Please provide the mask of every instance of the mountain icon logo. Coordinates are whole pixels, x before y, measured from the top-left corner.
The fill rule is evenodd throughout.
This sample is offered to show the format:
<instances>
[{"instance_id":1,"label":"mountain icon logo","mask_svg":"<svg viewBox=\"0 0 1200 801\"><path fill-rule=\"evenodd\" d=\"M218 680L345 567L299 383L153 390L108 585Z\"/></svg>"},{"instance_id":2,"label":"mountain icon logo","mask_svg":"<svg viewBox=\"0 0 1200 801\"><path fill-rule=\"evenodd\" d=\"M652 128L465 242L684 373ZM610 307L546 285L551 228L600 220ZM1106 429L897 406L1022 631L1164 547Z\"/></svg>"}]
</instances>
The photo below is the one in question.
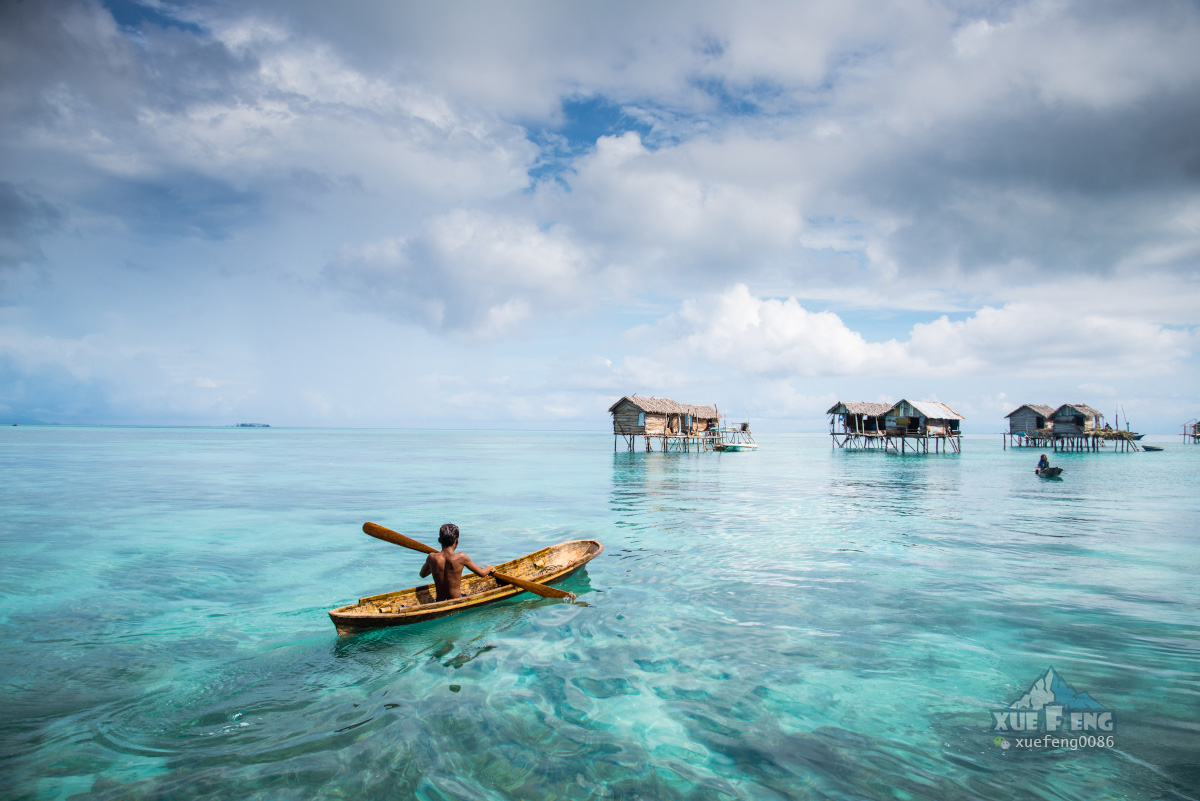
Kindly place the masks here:
<instances>
[{"instance_id":1,"label":"mountain icon logo","mask_svg":"<svg viewBox=\"0 0 1200 801\"><path fill-rule=\"evenodd\" d=\"M991 731L1004 732L1112 732L1115 728L1115 713L1086 692L1079 692L1052 667L1031 683L1028 690L1002 710L992 710L993 723Z\"/></svg>"},{"instance_id":2,"label":"mountain icon logo","mask_svg":"<svg viewBox=\"0 0 1200 801\"><path fill-rule=\"evenodd\" d=\"M1069 684L1051 667L1031 685L1028 691L1009 705L1009 709L1041 710L1047 703L1061 705L1068 711L1101 710L1106 708L1086 692L1079 693Z\"/></svg>"}]
</instances>

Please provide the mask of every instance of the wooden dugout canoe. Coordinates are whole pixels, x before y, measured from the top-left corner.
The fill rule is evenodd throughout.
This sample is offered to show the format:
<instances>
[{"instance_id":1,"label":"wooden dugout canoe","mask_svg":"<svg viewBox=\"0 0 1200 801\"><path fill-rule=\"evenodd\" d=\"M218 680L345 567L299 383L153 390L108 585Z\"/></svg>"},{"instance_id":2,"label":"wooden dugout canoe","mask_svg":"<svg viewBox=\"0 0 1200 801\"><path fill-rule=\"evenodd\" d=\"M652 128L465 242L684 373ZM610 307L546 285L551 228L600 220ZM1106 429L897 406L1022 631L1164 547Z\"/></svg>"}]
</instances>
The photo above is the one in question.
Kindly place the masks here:
<instances>
[{"instance_id":1,"label":"wooden dugout canoe","mask_svg":"<svg viewBox=\"0 0 1200 801\"><path fill-rule=\"evenodd\" d=\"M340 636L370 629L410 624L445 616L492 603L526 591L492 577L479 577L466 570L461 585L463 594L461 598L438 602L434 585L430 584L361 598L358 602L332 610L329 614ZM561 543L495 566L497 571L540 584L552 584L569 576L601 553L604 547L598 540L586 539Z\"/></svg>"}]
</instances>

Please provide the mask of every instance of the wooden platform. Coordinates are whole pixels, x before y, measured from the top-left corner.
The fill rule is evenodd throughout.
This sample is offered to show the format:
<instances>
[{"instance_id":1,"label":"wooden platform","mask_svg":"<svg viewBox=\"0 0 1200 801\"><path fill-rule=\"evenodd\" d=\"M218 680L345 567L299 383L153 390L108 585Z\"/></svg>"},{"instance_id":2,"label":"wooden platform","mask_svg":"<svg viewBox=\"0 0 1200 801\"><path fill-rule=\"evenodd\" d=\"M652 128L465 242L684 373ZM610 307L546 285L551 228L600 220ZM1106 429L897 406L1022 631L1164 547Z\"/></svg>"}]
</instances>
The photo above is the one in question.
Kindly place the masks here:
<instances>
[{"instance_id":1,"label":"wooden platform","mask_svg":"<svg viewBox=\"0 0 1200 801\"><path fill-rule=\"evenodd\" d=\"M713 451L715 446L721 442L720 436L715 432L705 432L701 434L614 434L614 451L618 450L618 443L624 441L628 451L636 451L636 439L642 438L645 452L700 452Z\"/></svg>"},{"instance_id":2,"label":"wooden platform","mask_svg":"<svg viewBox=\"0 0 1200 801\"><path fill-rule=\"evenodd\" d=\"M961 434L924 435L918 434L900 434L881 432L835 432L830 434L835 447L853 450L870 450L875 449L898 454L961 453Z\"/></svg>"},{"instance_id":3,"label":"wooden platform","mask_svg":"<svg viewBox=\"0 0 1200 801\"><path fill-rule=\"evenodd\" d=\"M1056 434L1046 431L1018 433L1007 433L1003 435L1004 448L1033 448L1055 452L1099 452L1111 442L1113 446L1113 452L1136 452L1140 450L1135 433L1122 430L1096 430L1084 433Z\"/></svg>"}]
</instances>

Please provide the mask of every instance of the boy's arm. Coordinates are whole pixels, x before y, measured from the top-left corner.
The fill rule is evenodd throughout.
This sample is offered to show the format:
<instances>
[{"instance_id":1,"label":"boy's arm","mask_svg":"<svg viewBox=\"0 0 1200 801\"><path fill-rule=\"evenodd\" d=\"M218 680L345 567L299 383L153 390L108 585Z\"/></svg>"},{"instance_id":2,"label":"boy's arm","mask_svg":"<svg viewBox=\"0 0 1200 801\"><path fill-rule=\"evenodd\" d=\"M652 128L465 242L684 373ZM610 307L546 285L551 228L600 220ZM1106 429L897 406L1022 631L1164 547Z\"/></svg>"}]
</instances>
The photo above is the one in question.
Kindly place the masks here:
<instances>
[{"instance_id":1,"label":"boy's arm","mask_svg":"<svg viewBox=\"0 0 1200 801\"><path fill-rule=\"evenodd\" d=\"M484 577L490 576L494 572L494 568L489 565L484 568L481 568L468 557L464 553L464 566L468 568L477 575Z\"/></svg>"},{"instance_id":2,"label":"boy's arm","mask_svg":"<svg viewBox=\"0 0 1200 801\"><path fill-rule=\"evenodd\" d=\"M430 563L430 557L428 556L420 571L419 575L423 578L428 577L432 571L432 567Z\"/></svg>"}]
</instances>

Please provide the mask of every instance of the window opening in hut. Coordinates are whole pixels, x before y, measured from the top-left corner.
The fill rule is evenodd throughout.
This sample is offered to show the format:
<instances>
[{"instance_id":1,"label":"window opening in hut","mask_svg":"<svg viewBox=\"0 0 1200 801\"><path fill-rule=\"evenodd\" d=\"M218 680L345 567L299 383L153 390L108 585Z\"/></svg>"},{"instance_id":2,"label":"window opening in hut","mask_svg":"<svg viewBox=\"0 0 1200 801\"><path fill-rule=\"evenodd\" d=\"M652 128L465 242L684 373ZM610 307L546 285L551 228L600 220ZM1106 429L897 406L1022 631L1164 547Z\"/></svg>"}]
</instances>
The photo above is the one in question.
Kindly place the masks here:
<instances>
[{"instance_id":1,"label":"window opening in hut","mask_svg":"<svg viewBox=\"0 0 1200 801\"><path fill-rule=\"evenodd\" d=\"M638 415L638 423L637 423L640 428L645 426L645 411L640 411Z\"/></svg>"}]
</instances>

